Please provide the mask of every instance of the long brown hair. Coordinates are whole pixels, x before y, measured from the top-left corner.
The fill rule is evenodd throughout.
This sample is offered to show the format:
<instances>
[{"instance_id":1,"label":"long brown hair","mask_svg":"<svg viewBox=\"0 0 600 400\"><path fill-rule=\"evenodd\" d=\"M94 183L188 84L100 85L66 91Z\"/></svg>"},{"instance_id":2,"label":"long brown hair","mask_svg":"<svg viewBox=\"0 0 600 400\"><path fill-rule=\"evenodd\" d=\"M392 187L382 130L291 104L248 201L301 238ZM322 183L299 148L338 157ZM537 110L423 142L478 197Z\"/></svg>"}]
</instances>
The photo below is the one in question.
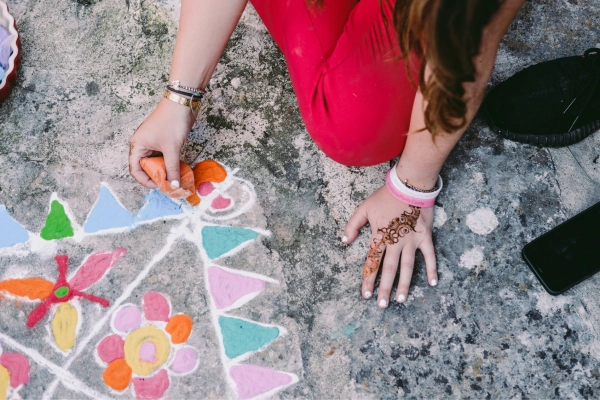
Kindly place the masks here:
<instances>
[{"instance_id":1,"label":"long brown hair","mask_svg":"<svg viewBox=\"0 0 600 400\"><path fill-rule=\"evenodd\" d=\"M407 66L407 71L410 77L410 54L414 53L422 60L420 68L419 85L424 97L428 102L424 117L427 129L435 136L440 130L451 133L463 128L467 122L466 116L467 108L463 83L475 81L476 70L473 58L479 53L483 29L500 7L500 0L396 0L394 11L394 22L398 35L401 51ZM426 81L425 76L426 65L433 71L431 75Z\"/></svg>"}]
</instances>

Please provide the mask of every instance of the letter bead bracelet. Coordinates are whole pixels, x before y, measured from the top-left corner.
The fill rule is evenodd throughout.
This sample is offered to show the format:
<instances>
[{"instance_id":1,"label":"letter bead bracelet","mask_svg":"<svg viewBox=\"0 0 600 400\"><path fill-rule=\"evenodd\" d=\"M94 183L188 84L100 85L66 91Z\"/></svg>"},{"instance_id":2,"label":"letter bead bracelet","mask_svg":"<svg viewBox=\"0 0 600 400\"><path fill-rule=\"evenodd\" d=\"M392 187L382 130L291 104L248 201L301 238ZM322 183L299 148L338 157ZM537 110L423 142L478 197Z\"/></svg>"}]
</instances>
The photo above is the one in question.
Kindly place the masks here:
<instances>
[{"instance_id":1,"label":"letter bead bracelet","mask_svg":"<svg viewBox=\"0 0 600 400\"><path fill-rule=\"evenodd\" d=\"M206 93L206 91L200 88L197 88L180 85L180 80L174 80L176 81L166 83L166 89L179 94L194 97L201 99Z\"/></svg>"},{"instance_id":2,"label":"letter bead bracelet","mask_svg":"<svg viewBox=\"0 0 600 400\"><path fill-rule=\"evenodd\" d=\"M436 199L443 187L443 182L441 176L438 176L434 190L430 192L420 191L413 188L403 183L398 177L396 171L397 164L388 171L386 177L386 186L389 192L397 199L412 206L426 208L433 207Z\"/></svg>"},{"instance_id":3,"label":"letter bead bracelet","mask_svg":"<svg viewBox=\"0 0 600 400\"><path fill-rule=\"evenodd\" d=\"M201 100L206 91L199 88L188 87L180 85L179 81L177 80L172 82L167 82L163 95L163 97L177 103L190 108L190 110L195 119L194 112L200 109L202 104Z\"/></svg>"}]
</instances>

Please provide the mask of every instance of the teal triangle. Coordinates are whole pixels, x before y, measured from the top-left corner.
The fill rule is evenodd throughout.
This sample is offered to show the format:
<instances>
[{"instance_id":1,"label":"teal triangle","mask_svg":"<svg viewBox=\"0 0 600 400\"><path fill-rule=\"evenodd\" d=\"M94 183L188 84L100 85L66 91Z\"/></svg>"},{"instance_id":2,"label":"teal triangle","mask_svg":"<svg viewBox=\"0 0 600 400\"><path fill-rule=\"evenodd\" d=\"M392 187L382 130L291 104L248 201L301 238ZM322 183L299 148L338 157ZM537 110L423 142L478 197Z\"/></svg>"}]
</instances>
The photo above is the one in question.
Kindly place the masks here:
<instances>
[{"instance_id":1,"label":"teal triangle","mask_svg":"<svg viewBox=\"0 0 600 400\"><path fill-rule=\"evenodd\" d=\"M29 235L26 229L12 218L5 206L0 206L0 248L13 246L13 245L26 242L29 238Z\"/></svg>"},{"instance_id":2,"label":"teal triangle","mask_svg":"<svg viewBox=\"0 0 600 400\"><path fill-rule=\"evenodd\" d=\"M265 346L279 337L280 332L277 327L267 327L251 322L236 318L220 316L219 321L226 357L232 359L248 352L258 351Z\"/></svg>"},{"instance_id":3,"label":"teal triangle","mask_svg":"<svg viewBox=\"0 0 600 400\"><path fill-rule=\"evenodd\" d=\"M91 211L84 225L84 232L89 233L94 233L102 230L127 227L131 227L133 224L133 216L124 208L119 203L107 187L102 185L100 190L100 194L97 202Z\"/></svg>"},{"instance_id":4,"label":"teal triangle","mask_svg":"<svg viewBox=\"0 0 600 400\"><path fill-rule=\"evenodd\" d=\"M250 229L218 226L205 226L202 230L202 242L208 256L212 259L216 258L232 250L247 241L252 240L258 237L258 233Z\"/></svg>"}]
</instances>

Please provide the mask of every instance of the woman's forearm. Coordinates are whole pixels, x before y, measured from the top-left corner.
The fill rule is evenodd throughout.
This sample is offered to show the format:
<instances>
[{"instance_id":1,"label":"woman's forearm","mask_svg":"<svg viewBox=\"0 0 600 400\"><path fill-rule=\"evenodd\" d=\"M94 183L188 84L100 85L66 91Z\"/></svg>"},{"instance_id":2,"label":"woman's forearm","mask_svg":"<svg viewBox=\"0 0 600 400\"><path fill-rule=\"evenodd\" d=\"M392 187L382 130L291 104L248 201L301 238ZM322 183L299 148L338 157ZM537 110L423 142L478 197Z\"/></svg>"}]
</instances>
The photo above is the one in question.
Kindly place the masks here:
<instances>
[{"instance_id":1,"label":"woman's forearm","mask_svg":"<svg viewBox=\"0 0 600 400\"><path fill-rule=\"evenodd\" d=\"M179 80L181 85L202 88L206 87L230 37L236 26L247 3L247 0L182 0L179 26L169 79L170 81Z\"/></svg>"},{"instance_id":2,"label":"woman's forearm","mask_svg":"<svg viewBox=\"0 0 600 400\"><path fill-rule=\"evenodd\" d=\"M434 140L432 134L425 128L424 112L427 105L419 89L415 98L407 141L401 158L396 171L402 181L407 180L410 185L420 189L429 189L434 187L439 173L448 155L459 140L474 117L482 102L486 85L492 72L500 42L513 19L524 3L524 0L507 0L488 26L484 29L480 53L474 60L477 72L475 81L464 83L467 104L466 127L454 133L440 132ZM430 71L426 71L426 76L430 74Z\"/></svg>"}]
</instances>

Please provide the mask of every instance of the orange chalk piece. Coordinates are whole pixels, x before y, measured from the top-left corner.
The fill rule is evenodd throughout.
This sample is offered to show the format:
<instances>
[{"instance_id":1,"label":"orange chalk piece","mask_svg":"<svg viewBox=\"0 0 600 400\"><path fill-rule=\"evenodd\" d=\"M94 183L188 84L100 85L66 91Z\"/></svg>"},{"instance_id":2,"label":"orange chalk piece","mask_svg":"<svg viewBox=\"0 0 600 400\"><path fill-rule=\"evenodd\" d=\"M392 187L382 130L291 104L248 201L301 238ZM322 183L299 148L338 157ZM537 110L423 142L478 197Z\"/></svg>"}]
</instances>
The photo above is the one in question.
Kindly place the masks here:
<instances>
[{"instance_id":1,"label":"orange chalk piece","mask_svg":"<svg viewBox=\"0 0 600 400\"><path fill-rule=\"evenodd\" d=\"M139 161L142 168L157 185L159 190L164 194L177 199L185 197L192 206L196 206L200 204L200 199L196 192L196 186L194 182L194 174L190 166L180 160L180 188L173 188L166 178L166 167L163 157L153 157L149 158L144 158Z\"/></svg>"},{"instance_id":2,"label":"orange chalk piece","mask_svg":"<svg viewBox=\"0 0 600 400\"><path fill-rule=\"evenodd\" d=\"M171 343L176 344L184 343L189 337L191 333L193 324L192 319L190 316L183 314L179 314L171 317L165 329L171 336Z\"/></svg>"},{"instance_id":3,"label":"orange chalk piece","mask_svg":"<svg viewBox=\"0 0 600 400\"><path fill-rule=\"evenodd\" d=\"M219 183L224 181L227 177L227 173L223 166L222 166L217 162L213 160L204 160L194 165L193 170L195 184L196 190L203 182L210 182Z\"/></svg>"},{"instance_id":4,"label":"orange chalk piece","mask_svg":"<svg viewBox=\"0 0 600 400\"><path fill-rule=\"evenodd\" d=\"M110 387L115 390L120 391L125 390L129 385L131 380L132 374L132 370L124 359L120 358L113 361L109 363L107 367L103 373L103 379L106 385Z\"/></svg>"},{"instance_id":5,"label":"orange chalk piece","mask_svg":"<svg viewBox=\"0 0 600 400\"><path fill-rule=\"evenodd\" d=\"M25 279L10 279L0 282L0 292L5 292L18 297L26 297L32 300L42 300L48 297L51 293L54 286L54 283L48 281L42 278L27 278Z\"/></svg>"}]
</instances>

